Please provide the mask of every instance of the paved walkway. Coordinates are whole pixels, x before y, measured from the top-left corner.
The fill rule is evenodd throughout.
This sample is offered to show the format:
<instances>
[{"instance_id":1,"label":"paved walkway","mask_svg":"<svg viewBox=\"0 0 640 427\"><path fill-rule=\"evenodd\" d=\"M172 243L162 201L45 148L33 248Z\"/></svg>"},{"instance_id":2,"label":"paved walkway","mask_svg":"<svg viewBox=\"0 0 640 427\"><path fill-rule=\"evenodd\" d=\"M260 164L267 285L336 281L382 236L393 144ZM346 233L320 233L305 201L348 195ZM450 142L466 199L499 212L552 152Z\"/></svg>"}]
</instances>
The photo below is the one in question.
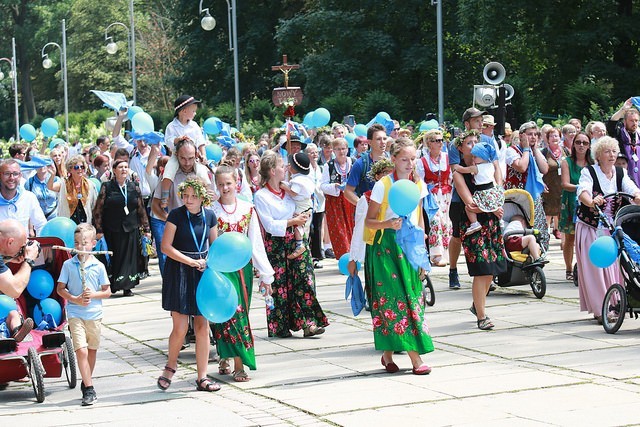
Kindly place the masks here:
<instances>
[{"instance_id":1,"label":"paved walkway","mask_svg":"<svg viewBox=\"0 0 640 427\"><path fill-rule=\"evenodd\" d=\"M535 299L529 287L500 288L488 298L488 312L497 327L493 332L479 332L470 311L470 278L462 273L463 287L457 291L447 289L447 268L436 268L431 275L436 289L436 303L427 313L437 351L424 358L434 368L430 376L412 376L407 355L395 355L401 372L387 375L380 364L380 353L375 351L368 312L354 318L344 297L344 277L338 274L336 261L325 261L323 270L316 270L318 297L331 323L324 335L303 340L301 331L288 339L267 339L264 304L258 293L254 295L251 314L259 370L248 373L253 377L249 383L234 383L229 376L217 375L217 363L211 362L209 373L224 386L219 393L195 392L195 362L193 348L182 351L179 368L169 392L160 392L154 383L166 361L167 338L170 331L170 318L160 307L160 282L157 272L138 287L134 298L113 297L105 302L104 338L97 363L95 385L100 401L93 407L81 408L79 387L70 391L64 379L46 379L46 402L37 405L30 383L12 383L7 390L0 392L0 425L175 425L180 422L219 426L258 426L281 425L312 426L473 425L637 425L640 408L640 382L639 371L640 321L626 319L617 335L609 335L585 313L579 313L577 288L566 281L558 243L554 239L546 272L548 291L542 300Z\"/></svg>"}]
</instances>

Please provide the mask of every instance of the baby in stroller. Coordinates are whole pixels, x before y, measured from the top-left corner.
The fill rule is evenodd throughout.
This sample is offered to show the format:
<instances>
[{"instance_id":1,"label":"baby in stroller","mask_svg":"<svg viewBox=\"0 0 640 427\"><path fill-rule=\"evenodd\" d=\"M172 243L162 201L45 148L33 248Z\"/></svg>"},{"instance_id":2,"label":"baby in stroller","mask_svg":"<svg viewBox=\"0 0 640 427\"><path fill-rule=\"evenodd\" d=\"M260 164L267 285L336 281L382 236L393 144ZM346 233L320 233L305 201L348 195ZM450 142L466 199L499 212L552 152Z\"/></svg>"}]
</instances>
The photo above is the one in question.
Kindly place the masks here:
<instances>
[{"instance_id":1,"label":"baby in stroller","mask_svg":"<svg viewBox=\"0 0 640 427\"><path fill-rule=\"evenodd\" d=\"M10 310L7 315L5 320L0 322L0 347L2 347L2 343L4 339L13 338L17 342L21 342L29 333L33 329L34 323L32 319L28 318L23 321L21 316L17 310Z\"/></svg>"},{"instance_id":2,"label":"baby in stroller","mask_svg":"<svg viewBox=\"0 0 640 427\"><path fill-rule=\"evenodd\" d=\"M520 251L521 253L525 248L527 249L532 262L536 262L541 261L540 247L534 234L526 234L525 226L526 221L523 215L513 215L511 220L504 229L505 243L505 247L507 251L512 252Z\"/></svg>"}]
</instances>

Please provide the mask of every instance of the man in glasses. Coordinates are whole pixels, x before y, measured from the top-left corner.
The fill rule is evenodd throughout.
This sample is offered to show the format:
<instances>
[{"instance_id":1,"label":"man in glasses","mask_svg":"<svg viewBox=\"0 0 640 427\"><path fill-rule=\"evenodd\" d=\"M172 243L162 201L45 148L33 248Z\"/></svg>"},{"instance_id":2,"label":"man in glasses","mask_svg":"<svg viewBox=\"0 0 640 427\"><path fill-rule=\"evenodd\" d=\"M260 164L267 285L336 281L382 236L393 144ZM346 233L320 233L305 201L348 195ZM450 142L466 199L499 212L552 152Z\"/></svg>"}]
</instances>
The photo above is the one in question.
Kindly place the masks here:
<instances>
[{"instance_id":1,"label":"man in glasses","mask_svg":"<svg viewBox=\"0 0 640 427\"><path fill-rule=\"evenodd\" d=\"M23 225L27 235L36 236L47 222L41 207L35 194L20 187L20 181L22 176L20 167L16 160L12 159L6 159L0 163L0 221L11 219L16 220Z\"/></svg>"}]
</instances>

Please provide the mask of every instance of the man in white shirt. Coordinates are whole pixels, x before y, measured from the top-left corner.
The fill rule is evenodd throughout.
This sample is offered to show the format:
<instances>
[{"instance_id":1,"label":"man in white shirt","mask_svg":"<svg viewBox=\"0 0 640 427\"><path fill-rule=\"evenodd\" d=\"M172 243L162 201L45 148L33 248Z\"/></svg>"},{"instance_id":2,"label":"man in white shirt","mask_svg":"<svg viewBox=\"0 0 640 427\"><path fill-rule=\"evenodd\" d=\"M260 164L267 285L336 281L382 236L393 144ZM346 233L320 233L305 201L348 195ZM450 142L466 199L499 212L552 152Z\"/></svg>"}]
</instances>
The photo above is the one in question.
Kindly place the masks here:
<instances>
[{"instance_id":1,"label":"man in white shirt","mask_svg":"<svg viewBox=\"0 0 640 427\"><path fill-rule=\"evenodd\" d=\"M23 225L28 235L33 236L38 235L47 222L41 207L35 194L20 187L20 181L22 176L19 164L13 159L8 159L0 162L0 221L8 219L15 219Z\"/></svg>"}]
</instances>

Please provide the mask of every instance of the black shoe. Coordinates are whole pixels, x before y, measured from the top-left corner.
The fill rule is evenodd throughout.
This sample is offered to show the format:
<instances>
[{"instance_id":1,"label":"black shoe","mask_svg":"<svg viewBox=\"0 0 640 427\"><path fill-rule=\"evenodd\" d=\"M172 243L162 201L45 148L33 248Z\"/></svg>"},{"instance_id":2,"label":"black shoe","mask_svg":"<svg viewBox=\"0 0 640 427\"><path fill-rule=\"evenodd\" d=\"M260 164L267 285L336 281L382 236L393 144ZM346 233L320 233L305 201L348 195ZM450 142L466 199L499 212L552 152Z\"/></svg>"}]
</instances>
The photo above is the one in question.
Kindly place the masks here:
<instances>
[{"instance_id":1,"label":"black shoe","mask_svg":"<svg viewBox=\"0 0 640 427\"><path fill-rule=\"evenodd\" d=\"M81 381L81 385L80 387L83 394L83 398L84 397L85 389L86 391L86 386L85 386L83 381Z\"/></svg>"},{"instance_id":2,"label":"black shoe","mask_svg":"<svg viewBox=\"0 0 640 427\"><path fill-rule=\"evenodd\" d=\"M329 248L325 250L325 256L326 258L330 258L335 259L335 255L333 249L331 248Z\"/></svg>"},{"instance_id":3,"label":"black shoe","mask_svg":"<svg viewBox=\"0 0 640 427\"><path fill-rule=\"evenodd\" d=\"M461 285L460 284L458 275L457 270L451 270L450 268L449 275L449 288L452 289L459 289Z\"/></svg>"},{"instance_id":4,"label":"black shoe","mask_svg":"<svg viewBox=\"0 0 640 427\"><path fill-rule=\"evenodd\" d=\"M323 267L321 263L317 260L315 260L313 264L314 269L322 269Z\"/></svg>"},{"instance_id":5,"label":"black shoe","mask_svg":"<svg viewBox=\"0 0 640 427\"><path fill-rule=\"evenodd\" d=\"M94 404L97 400L97 395L93 386L91 386L86 388L83 394L82 405L83 406L89 406Z\"/></svg>"},{"instance_id":6,"label":"black shoe","mask_svg":"<svg viewBox=\"0 0 640 427\"><path fill-rule=\"evenodd\" d=\"M128 297L134 296L134 292L133 294L132 290L128 289L123 291L123 296Z\"/></svg>"}]
</instances>

